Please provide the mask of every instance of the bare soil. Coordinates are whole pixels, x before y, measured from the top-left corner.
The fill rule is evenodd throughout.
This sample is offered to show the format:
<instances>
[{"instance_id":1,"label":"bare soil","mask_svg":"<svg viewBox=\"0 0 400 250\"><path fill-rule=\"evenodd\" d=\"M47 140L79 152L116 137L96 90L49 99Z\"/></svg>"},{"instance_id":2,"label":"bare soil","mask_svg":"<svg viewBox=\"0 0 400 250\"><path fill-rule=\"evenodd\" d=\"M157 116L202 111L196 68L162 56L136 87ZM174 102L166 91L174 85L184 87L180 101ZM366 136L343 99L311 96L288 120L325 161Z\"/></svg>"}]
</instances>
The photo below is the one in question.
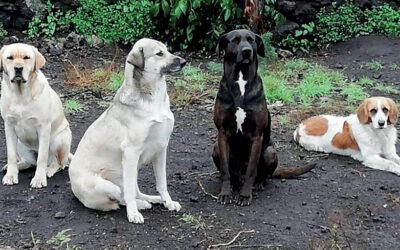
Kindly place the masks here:
<instances>
[{"instance_id":1,"label":"bare soil","mask_svg":"<svg viewBox=\"0 0 400 250\"><path fill-rule=\"evenodd\" d=\"M68 233L72 235L70 244L85 249L203 249L214 244L229 242L239 231L255 230L241 235L229 246L241 249L246 246L250 249L323 249L327 248L360 249L400 249L400 192L399 177L387 172L370 170L359 163L347 157L307 152L296 146L291 138L296 119L287 124L279 123L274 117L292 112L291 107L271 107L273 123L272 137L279 152L280 166L297 165L315 161L318 165L314 170L301 178L286 180L275 179L269 180L264 190L257 193L250 206L220 205L200 188L199 181L207 192L217 196L219 189L219 178L211 159L211 150L217 132L212 120L212 100L203 100L185 108L173 110L176 121L169 148L167 168L169 190L172 198L179 201L183 208L181 212L170 212L160 205L142 212L146 222L142 225L131 224L127 221L125 209L106 213L87 209L74 197L71 191L67 169L48 180L48 187L39 190L28 187L33 175L33 170L24 171L19 174L20 184L13 186L0 186L0 247L10 246L17 249L50 248L46 241L64 229L72 229ZM380 36L370 36L352 39L332 46L323 53L318 53L307 59L321 63L336 70L342 70L350 78L356 79L367 76L399 88L400 70L390 70L389 65L396 63L400 65L400 39ZM64 97L74 97L85 103L85 111L68 116L73 134L73 152L88 126L106 109L97 103L103 99L95 97L89 89L76 89L62 85L63 79L63 67L66 59L75 60L80 57L93 64L101 64L114 57L115 48L101 49L64 50L61 56L46 55L48 62L44 70L54 88ZM155 183L151 168L147 167L140 171L140 184L146 193L155 193ZM0 122L0 166L7 164L3 122ZM205 224L205 228L195 229L196 223L188 224L181 220L184 213L193 215ZM373 59L383 62L384 69L377 72L359 66ZM116 59L122 62L129 48L123 48ZM61 219L55 217L58 212L64 213ZM370 89L370 94L383 94ZM394 94L395 101L400 101Z\"/></svg>"}]
</instances>

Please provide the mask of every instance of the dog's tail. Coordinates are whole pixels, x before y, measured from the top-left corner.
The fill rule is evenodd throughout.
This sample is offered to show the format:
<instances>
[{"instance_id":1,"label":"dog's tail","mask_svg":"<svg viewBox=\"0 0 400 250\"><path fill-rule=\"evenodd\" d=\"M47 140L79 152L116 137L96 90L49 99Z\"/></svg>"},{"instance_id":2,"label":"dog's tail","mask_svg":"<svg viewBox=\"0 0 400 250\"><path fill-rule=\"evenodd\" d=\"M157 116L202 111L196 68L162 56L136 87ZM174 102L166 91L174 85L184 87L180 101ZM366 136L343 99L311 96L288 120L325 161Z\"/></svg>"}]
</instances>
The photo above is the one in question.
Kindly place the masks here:
<instances>
[{"instance_id":1,"label":"dog's tail","mask_svg":"<svg viewBox=\"0 0 400 250\"><path fill-rule=\"evenodd\" d=\"M284 167L276 169L274 173L272 174L272 178L281 178L286 179L295 178L303 174L308 172L314 168L315 168L316 164L317 163L313 163L305 166L289 167Z\"/></svg>"}]
</instances>

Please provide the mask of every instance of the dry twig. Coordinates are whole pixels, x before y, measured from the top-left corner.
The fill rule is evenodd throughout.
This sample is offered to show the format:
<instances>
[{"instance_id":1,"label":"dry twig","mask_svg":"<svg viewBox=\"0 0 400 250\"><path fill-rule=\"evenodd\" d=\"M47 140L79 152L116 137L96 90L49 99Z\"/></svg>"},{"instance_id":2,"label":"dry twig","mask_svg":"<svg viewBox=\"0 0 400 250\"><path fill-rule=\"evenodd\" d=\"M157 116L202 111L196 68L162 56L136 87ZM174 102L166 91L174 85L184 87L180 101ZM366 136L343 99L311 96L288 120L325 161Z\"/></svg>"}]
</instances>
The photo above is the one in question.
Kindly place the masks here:
<instances>
[{"instance_id":1,"label":"dry twig","mask_svg":"<svg viewBox=\"0 0 400 250\"><path fill-rule=\"evenodd\" d=\"M243 233L253 233L256 231L252 230L248 230L246 231L242 231L238 232L238 234L230 241L226 243L221 243L208 246L207 250L208 249L212 249L225 246L229 246L230 245L234 242L235 242L238 237Z\"/></svg>"},{"instance_id":2,"label":"dry twig","mask_svg":"<svg viewBox=\"0 0 400 250\"><path fill-rule=\"evenodd\" d=\"M218 199L218 197L206 191L199 178L196 178L197 181L200 187L204 194L205 193L207 195L208 195L215 199Z\"/></svg>"}]
</instances>

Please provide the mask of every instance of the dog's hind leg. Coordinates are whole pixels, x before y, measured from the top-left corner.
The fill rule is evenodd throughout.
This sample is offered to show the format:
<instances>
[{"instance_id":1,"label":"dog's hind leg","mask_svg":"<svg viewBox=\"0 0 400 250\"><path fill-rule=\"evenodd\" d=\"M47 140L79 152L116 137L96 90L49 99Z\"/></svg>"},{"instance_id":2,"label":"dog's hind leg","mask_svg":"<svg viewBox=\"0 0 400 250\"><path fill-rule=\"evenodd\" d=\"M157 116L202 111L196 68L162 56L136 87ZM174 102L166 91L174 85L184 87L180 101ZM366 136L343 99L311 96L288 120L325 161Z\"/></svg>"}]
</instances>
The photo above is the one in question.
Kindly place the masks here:
<instances>
[{"instance_id":1,"label":"dog's hind leg","mask_svg":"<svg viewBox=\"0 0 400 250\"><path fill-rule=\"evenodd\" d=\"M273 146L274 145L270 145L264 149L262 153L257 173L257 175L255 180L254 189L258 190L263 189L266 179L273 174L276 169L278 165L278 156L277 152Z\"/></svg>"}]
</instances>

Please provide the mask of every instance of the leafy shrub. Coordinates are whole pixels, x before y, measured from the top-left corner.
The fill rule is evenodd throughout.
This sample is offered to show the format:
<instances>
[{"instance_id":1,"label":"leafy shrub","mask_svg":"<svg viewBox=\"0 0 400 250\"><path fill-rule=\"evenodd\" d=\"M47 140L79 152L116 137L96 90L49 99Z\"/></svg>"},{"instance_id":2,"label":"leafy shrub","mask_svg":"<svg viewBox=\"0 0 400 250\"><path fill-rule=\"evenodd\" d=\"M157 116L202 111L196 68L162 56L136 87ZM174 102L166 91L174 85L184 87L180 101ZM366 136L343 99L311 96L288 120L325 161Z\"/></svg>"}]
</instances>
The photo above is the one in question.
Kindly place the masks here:
<instances>
[{"instance_id":1,"label":"leafy shrub","mask_svg":"<svg viewBox=\"0 0 400 250\"><path fill-rule=\"evenodd\" d=\"M7 36L7 32L4 28L2 23L0 21L0 39L4 37L6 34Z\"/></svg>"},{"instance_id":2,"label":"leafy shrub","mask_svg":"<svg viewBox=\"0 0 400 250\"><path fill-rule=\"evenodd\" d=\"M208 50L213 49L218 38L222 33L240 23L243 12L233 0L155 0L150 12L160 20L159 25L161 29L165 31L166 40L170 40L174 44L179 44L181 49L188 49L186 48Z\"/></svg>"},{"instance_id":3,"label":"leafy shrub","mask_svg":"<svg viewBox=\"0 0 400 250\"><path fill-rule=\"evenodd\" d=\"M95 35L104 40L105 43L121 42L126 43L133 42L138 39L147 36L156 36L156 31L154 21L151 17L150 13L150 9L152 5L151 1L145 0L138 1L132 0L120 0L113 4L109 4L104 0L79 0L80 6L78 8L76 14L73 19L76 31L84 36L90 41L91 35Z\"/></svg>"},{"instance_id":4,"label":"leafy shrub","mask_svg":"<svg viewBox=\"0 0 400 250\"><path fill-rule=\"evenodd\" d=\"M345 41L350 38L365 34L378 33L396 36L400 35L400 9L393 9L390 5L386 4L378 6L374 6L372 9L363 11L358 7L352 4L346 3L332 10L324 8L317 15L317 19L315 23L304 24L292 34L290 34L281 41L278 45L296 52L308 52L312 47L316 46L321 47L327 44L341 41Z\"/></svg>"},{"instance_id":5,"label":"leafy shrub","mask_svg":"<svg viewBox=\"0 0 400 250\"><path fill-rule=\"evenodd\" d=\"M30 37L37 37L42 35L47 37L51 37L57 32L62 32L67 31L71 28L72 20L74 14L72 11L68 11L65 13L60 10L55 9L54 5L48 0L47 3L46 15L42 17L35 16L29 24L28 35Z\"/></svg>"},{"instance_id":6,"label":"leafy shrub","mask_svg":"<svg viewBox=\"0 0 400 250\"><path fill-rule=\"evenodd\" d=\"M370 33L379 33L396 36L400 34L400 9L394 10L389 4L383 4L385 5L378 6L369 10L365 10L365 18L366 16L365 27L366 31Z\"/></svg>"},{"instance_id":7,"label":"leafy shrub","mask_svg":"<svg viewBox=\"0 0 400 250\"><path fill-rule=\"evenodd\" d=\"M318 12L317 19L316 36L318 39L318 45L322 45L334 42L344 41L351 37L358 35L362 29L362 19L363 14L360 8L354 5L350 4L345 4L338 7L335 11L331 12L323 8L319 14Z\"/></svg>"}]
</instances>

